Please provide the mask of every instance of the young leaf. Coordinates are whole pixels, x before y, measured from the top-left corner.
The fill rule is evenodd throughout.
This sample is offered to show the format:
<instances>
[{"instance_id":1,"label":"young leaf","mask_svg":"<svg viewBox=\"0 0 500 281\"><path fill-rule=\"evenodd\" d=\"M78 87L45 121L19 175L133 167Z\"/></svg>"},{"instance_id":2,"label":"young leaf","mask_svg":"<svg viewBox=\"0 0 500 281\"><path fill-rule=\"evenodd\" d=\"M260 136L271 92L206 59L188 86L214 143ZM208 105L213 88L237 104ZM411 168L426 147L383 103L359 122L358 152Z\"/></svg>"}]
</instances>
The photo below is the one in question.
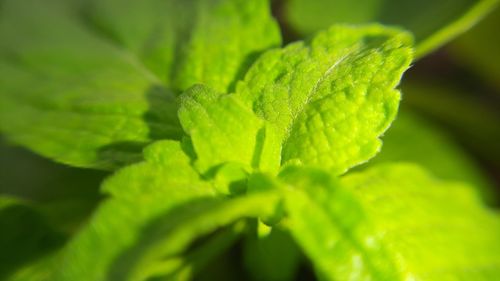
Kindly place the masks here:
<instances>
[{"instance_id":1,"label":"young leaf","mask_svg":"<svg viewBox=\"0 0 500 281\"><path fill-rule=\"evenodd\" d=\"M56 275L56 280L144 280L150 277L171 277L186 273L191 263L197 263L206 259L205 255L213 255L212 251L222 250L219 243L207 250L201 249L185 256L181 256L196 238L205 235L247 216L264 216L274 211L278 197L276 193L261 193L232 199L216 195L214 188L209 182L202 181L190 165L190 160L183 152L178 142L166 141L156 143L146 149L145 154L146 161L120 170L104 184L103 189L113 197L103 204L91 220L89 224L67 247L60 258L63 263Z\"/></svg>"},{"instance_id":2,"label":"young leaf","mask_svg":"<svg viewBox=\"0 0 500 281\"><path fill-rule=\"evenodd\" d=\"M175 94L170 89L181 90L195 82L206 83L218 89L229 89L259 51L279 44L279 32L269 13L266 1L226 1L204 0L191 1L189 6L178 0L162 1L93 1L80 10L74 1L50 0L42 2L33 0L3 0L0 15L0 129L11 140L59 162L76 166L108 169L134 162L140 161L142 148L153 140L164 139L179 139L182 134L176 115L177 109Z\"/></svg>"},{"instance_id":3,"label":"young leaf","mask_svg":"<svg viewBox=\"0 0 500 281\"><path fill-rule=\"evenodd\" d=\"M406 33L376 25L359 27L335 26L319 34L310 41L294 43L282 49L271 50L262 55L252 66L242 81L238 82L235 93L226 95L218 94L200 85L187 91L182 99L179 115L183 127L191 138L203 172L224 162L237 160L248 167L275 170L282 164L295 162L328 168L338 174L355 165L370 159L380 148L379 136L386 130L396 114L400 96L398 91L394 89L411 60L411 37ZM235 132L229 132L233 127Z\"/></svg>"},{"instance_id":4,"label":"young leaf","mask_svg":"<svg viewBox=\"0 0 500 281\"><path fill-rule=\"evenodd\" d=\"M181 105L179 112L179 117L185 130L190 136L198 157L197 166L203 171L207 171L216 165L228 162L236 162L247 164L247 168L253 167L257 168L258 147L263 140L258 138L264 131L264 121L260 119L234 95L227 95L217 94L214 90L202 85L196 85L188 90L180 97Z\"/></svg>"},{"instance_id":5,"label":"young leaf","mask_svg":"<svg viewBox=\"0 0 500 281\"><path fill-rule=\"evenodd\" d=\"M374 0L352 1L346 0L288 0L285 7L285 14L288 21L300 34L309 34L328 27L333 24L340 23L349 23L354 24L372 22L379 22L385 24L401 26L415 34L416 46L416 58L420 57L446 43L458 35L466 31L486 14L496 6L498 0L483 0L479 1L473 0L438 1L427 0L425 1L397 0L388 1Z\"/></svg>"},{"instance_id":6,"label":"young leaf","mask_svg":"<svg viewBox=\"0 0 500 281\"><path fill-rule=\"evenodd\" d=\"M289 220L287 224L297 242L312 261L320 280L494 280L500 278L500 219L496 214L484 208L474 192L467 186L439 181L414 165L402 164L376 167L365 172L346 176L338 183L328 175L318 171L293 168L284 171L281 176L288 185L295 186L295 190L287 195L286 206Z\"/></svg>"}]
</instances>

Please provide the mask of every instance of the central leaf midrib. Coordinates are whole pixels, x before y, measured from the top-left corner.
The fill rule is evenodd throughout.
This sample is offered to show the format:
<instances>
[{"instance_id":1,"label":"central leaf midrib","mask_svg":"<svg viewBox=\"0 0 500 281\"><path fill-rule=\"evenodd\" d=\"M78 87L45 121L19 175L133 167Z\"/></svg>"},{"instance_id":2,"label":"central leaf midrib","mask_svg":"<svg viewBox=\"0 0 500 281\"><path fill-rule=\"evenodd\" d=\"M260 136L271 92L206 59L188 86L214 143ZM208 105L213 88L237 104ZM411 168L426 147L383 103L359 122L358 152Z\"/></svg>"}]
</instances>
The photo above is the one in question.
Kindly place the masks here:
<instances>
[{"instance_id":1,"label":"central leaf midrib","mask_svg":"<svg viewBox=\"0 0 500 281\"><path fill-rule=\"evenodd\" d=\"M314 85L308 93L304 102L294 114L292 111L292 117L289 123L285 129L285 135L283 140L281 144L283 152L290 137L294 127L295 123L298 118L306 109L311 99L316 92L318 87L336 68L354 52L358 49L358 46L354 46L344 54L337 58L335 60L323 73L316 81ZM283 155L282 156L282 164L283 162Z\"/></svg>"}]
</instances>

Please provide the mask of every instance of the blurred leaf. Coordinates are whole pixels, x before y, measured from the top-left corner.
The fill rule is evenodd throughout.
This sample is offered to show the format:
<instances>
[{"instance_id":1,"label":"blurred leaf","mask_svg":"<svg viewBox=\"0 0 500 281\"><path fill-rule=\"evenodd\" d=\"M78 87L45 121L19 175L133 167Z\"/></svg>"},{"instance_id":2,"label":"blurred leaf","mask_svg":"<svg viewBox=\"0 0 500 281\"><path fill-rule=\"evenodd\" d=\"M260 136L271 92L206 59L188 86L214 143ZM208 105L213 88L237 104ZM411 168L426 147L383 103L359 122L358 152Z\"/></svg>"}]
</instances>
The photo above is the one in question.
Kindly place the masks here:
<instances>
[{"instance_id":1,"label":"blurred leaf","mask_svg":"<svg viewBox=\"0 0 500 281\"><path fill-rule=\"evenodd\" d=\"M494 168L500 169L500 128L500 112L486 102L482 100L473 92L467 92L460 88L444 83L416 80L418 81L407 81L403 86L403 90L405 94L405 100L408 105L422 113L433 118L448 127L456 135L458 140L468 147L483 159L487 160Z\"/></svg>"},{"instance_id":2,"label":"blurred leaf","mask_svg":"<svg viewBox=\"0 0 500 281\"><path fill-rule=\"evenodd\" d=\"M177 119L177 105L174 94L170 89L181 90L195 82L206 83L218 89L228 90L251 62L256 53L280 43L278 28L269 13L266 0L251 1L237 0L232 1L200 0L187 2L178 0L115 1L111 0L84 2L82 10L78 9L75 1L49 0L41 2L36 0L3 0L0 12L0 128L9 139L54 160L74 166L110 169L126 164L140 161L142 148L155 139L178 139L183 134Z\"/></svg>"},{"instance_id":3,"label":"blurred leaf","mask_svg":"<svg viewBox=\"0 0 500 281\"><path fill-rule=\"evenodd\" d=\"M278 225L271 228L270 233L262 237L260 237L254 232L247 236L244 241L244 260L247 274L257 281L285 281L294 280L299 268L302 256L300 251L290 235L285 229Z\"/></svg>"},{"instance_id":4,"label":"blurred leaf","mask_svg":"<svg viewBox=\"0 0 500 281\"><path fill-rule=\"evenodd\" d=\"M207 182L202 181L190 165L190 160L182 151L179 143L171 141L157 142L145 150L145 161L120 170L104 184L104 190L114 196L101 206L87 226L68 246L61 257L61 265L55 280L143 280L149 277L174 277L183 278L191 275L199 263L203 264L207 259L206 255L212 255L223 248L225 239L216 239L212 246L208 243L203 245L193 253L184 253L194 240L247 216L257 216L266 214L274 210L274 202L277 198L274 193L261 193L240 198L215 197L214 188Z\"/></svg>"},{"instance_id":5,"label":"blurred leaf","mask_svg":"<svg viewBox=\"0 0 500 281\"><path fill-rule=\"evenodd\" d=\"M96 31L103 33L138 57L158 77L177 92L182 91L196 83L206 84L218 91L224 92L232 90L233 85L244 73L259 53L271 47L277 47L281 44L280 30L275 20L271 17L267 0L194 0L189 1L179 0L88 0L87 11L90 24L95 25Z\"/></svg>"},{"instance_id":6,"label":"blurred leaf","mask_svg":"<svg viewBox=\"0 0 500 281\"><path fill-rule=\"evenodd\" d=\"M459 37L450 47L451 53L456 57L456 63L470 67L474 71L483 77L489 82L496 86L500 94L500 38L498 35L498 29L500 25L500 8L497 8L492 14L487 17L479 24L470 31Z\"/></svg>"},{"instance_id":7,"label":"blurred leaf","mask_svg":"<svg viewBox=\"0 0 500 281\"><path fill-rule=\"evenodd\" d=\"M37 155L23 148L10 145L6 143L0 138L0 193L11 195L32 201L43 203L47 203L67 199L74 199L79 198L83 199L94 200L98 198L99 193L98 189L101 181L108 173L102 171L74 168L55 163L47 159Z\"/></svg>"},{"instance_id":8,"label":"blurred leaf","mask_svg":"<svg viewBox=\"0 0 500 281\"><path fill-rule=\"evenodd\" d=\"M436 179L414 165L401 164L381 166L343 177L339 184L327 174L316 170L293 168L284 171L280 177L288 184L297 187L294 191L287 194L286 206L289 216L288 226L297 242L312 261L320 280L496 280L500 277L500 220L497 214L484 208L472 189L465 185L444 182Z\"/></svg>"},{"instance_id":9,"label":"blurred leaf","mask_svg":"<svg viewBox=\"0 0 500 281\"><path fill-rule=\"evenodd\" d=\"M221 254L235 243L236 239L239 238L244 227L244 221L239 221L239 222L217 231L208 238L209 239L202 240L202 244L194 248L190 248L184 256L180 259L182 260L179 267L174 270L170 269L170 273L169 275L171 279L178 280L185 278L187 280L193 280L197 275L204 276L199 274L213 261L218 262L221 257ZM230 281L227 277L232 275L224 273L218 275L217 280L221 280L225 278ZM213 215L209 215L211 219ZM194 235L198 235L201 233L197 233ZM211 281L215 279L207 279ZM210 230L214 231L215 229Z\"/></svg>"},{"instance_id":10,"label":"blurred leaf","mask_svg":"<svg viewBox=\"0 0 500 281\"><path fill-rule=\"evenodd\" d=\"M10 199L9 210L1 213L6 214L0 218L0 243L7 243L9 247L0 246L0 255L5 254L9 263L0 262L0 266L8 266L11 273L8 278L0 280L21 281L44 281L49 280L54 268L57 264L55 257L67 238L78 229L97 204L100 198L98 190L101 181L106 174L105 172L73 168L54 163L21 148L8 146L0 138L0 193L5 196L2 202L13 196L21 199ZM12 263L17 259L17 255L22 256L23 262L16 266ZM14 241L5 236L17 231ZM10 257L11 250L17 254Z\"/></svg>"},{"instance_id":11,"label":"blurred leaf","mask_svg":"<svg viewBox=\"0 0 500 281\"><path fill-rule=\"evenodd\" d=\"M383 138L383 146L381 152L372 160L359 168L371 167L381 163L396 162L412 162L424 167L438 177L445 180L460 181L468 183L480 190L484 198L489 202L494 202L496 196L493 192L493 187L492 183L481 170L474 159L468 154L464 150L457 142L442 129L424 119L407 108L403 107L400 111L397 118Z\"/></svg>"},{"instance_id":12,"label":"blurred leaf","mask_svg":"<svg viewBox=\"0 0 500 281\"><path fill-rule=\"evenodd\" d=\"M66 238L65 236L55 230L41 213L27 203L20 200L9 197L1 196L0 201L0 280L6 279L20 268L37 260L42 260L53 251L62 246Z\"/></svg>"},{"instance_id":13,"label":"blurred leaf","mask_svg":"<svg viewBox=\"0 0 500 281\"><path fill-rule=\"evenodd\" d=\"M58 251L55 251L40 258L34 260L26 264L22 267L18 269L9 276L5 281L46 281L51 279L53 273L53 269L58 266L58 261L56 257L58 257Z\"/></svg>"},{"instance_id":14,"label":"blurred leaf","mask_svg":"<svg viewBox=\"0 0 500 281\"><path fill-rule=\"evenodd\" d=\"M251 281L247 278L247 274L243 270L241 264L240 247L240 243L236 243L230 248L224 252L215 259L212 260L207 264L199 271L195 275L192 279L194 281L205 281L209 280L226 281L232 281L236 280L241 281Z\"/></svg>"},{"instance_id":15,"label":"blurred leaf","mask_svg":"<svg viewBox=\"0 0 500 281\"><path fill-rule=\"evenodd\" d=\"M43 213L58 230L65 233L73 233L88 216L100 200L99 186L106 173L101 171L73 168L52 162L21 148L9 146L0 139L0 194L21 198L31 202L36 205L38 210Z\"/></svg>"},{"instance_id":16,"label":"blurred leaf","mask_svg":"<svg viewBox=\"0 0 500 281\"><path fill-rule=\"evenodd\" d=\"M416 58L420 57L446 43L472 26L493 8L498 0L449 0L437 1L427 0L423 1L403 0L384 1L380 0L364 0L360 1L342 0L287 0L285 10L286 16L292 27L302 34L310 34L319 30L324 29L335 23L347 23L356 24L370 22L379 22L385 24L401 26L414 33L416 40Z\"/></svg>"},{"instance_id":17,"label":"blurred leaf","mask_svg":"<svg viewBox=\"0 0 500 281\"><path fill-rule=\"evenodd\" d=\"M157 217L180 205L198 197L208 196L213 193L210 186L200 180L196 172L190 167L189 159L182 151L179 143L172 141L164 141L148 146L145 152L145 161L120 170L105 182L102 190L114 197L102 203L87 225L68 246L63 253L61 272L61 279L74 280L106 280L108 272L114 261L119 258L122 253L134 245L147 225Z\"/></svg>"}]
</instances>

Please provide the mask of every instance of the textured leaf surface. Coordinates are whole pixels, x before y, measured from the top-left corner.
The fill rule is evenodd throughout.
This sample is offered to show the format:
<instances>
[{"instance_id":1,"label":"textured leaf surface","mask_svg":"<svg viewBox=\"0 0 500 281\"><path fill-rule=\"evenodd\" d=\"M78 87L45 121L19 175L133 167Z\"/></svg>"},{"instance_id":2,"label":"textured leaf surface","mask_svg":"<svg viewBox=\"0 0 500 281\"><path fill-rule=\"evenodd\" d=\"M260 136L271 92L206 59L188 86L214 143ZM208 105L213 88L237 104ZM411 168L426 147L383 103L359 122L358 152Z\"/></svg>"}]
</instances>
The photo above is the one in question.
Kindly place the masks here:
<instances>
[{"instance_id":1,"label":"textured leaf surface","mask_svg":"<svg viewBox=\"0 0 500 281\"><path fill-rule=\"evenodd\" d=\"M310 41L294 43L284 48L268 51L255 62L242 81L238 82L235 94L219 95L208 89L198 86L188 90L182 103L179 116L183 126L191 138L200 161L211 161L202 165L202 169L208 169L224 162L237 160L244 165L272 170L290 161L325 167L339 173L372 157L380 149L379 137L394 119L400 98L398 91L394 89L411 60L411 39L407 34L395 29L389 29L376 25L360 27L336 26L320 33ZM235 128L234 137L227 133L228 127Z\"/></svg>"},{"instance_id":2,"label":"textured leaf surface","mask_svg":"<svg viewBox=\"0 0 500 281\"><path fill-rule=\"evenodd\" d=\"M287 208L289 215L289 227L293 235L312 261L321 280L494 280L500 278L500 220L498 215L484 208L474 192L467 186L439 181L414 165L387 165L345 177L338 183L319 171L292 169L284 171L282 176L289 185L300 187L288 195Z\"/></svg>"},{"instance_id":3,"label":"textured leaf surface","mask_svg":"<svg viewBox=\"0 0 500 281\"><path fill-rule=\"evenodd\" d=\"M414 33L416 41L416 56L419 57L437 48L468 29L492 9L498 1L494 0L484 0L480 1L472 0L438 1L427 0L423 1L406 0L402 1L395 0L391 1L371 0L356 1L342 0L288 0L285 11L287 19L295 29L303 34L310 34L319 30L324 29L335 23L349 23L354 24L372 22L379 22L385 24L401 26Z\"/></svg>"},{"instance_id":4,"label":"textured leaf surface","mask_svg":"<svg viewBox=\"0 0 500 281\"><path fill-rule=\"evenodd\" d=\"M260 141L258 136L263 129L264 121L260 119L247 107L239 101L237 96L231 95L224 95L218 94L213 90L205 86L197 85L187 91L181 98L181 107L179 111L179 116L184 128L190 135L198 157L197 165L203 172L213 167L214 164L221 164L227 162L239 162L247 165L247 168L258 165L255 153L261 152L256 149Z\"/></svg>"},{"instance_id":5,"label":"textured leaf surface","mask_svg":"<svg viewBox=\"0 0 500 281\"><path fill-rule=\"evenodd\" d=\"M222 196L215 197L216 193L211 183L202 181L190 165L189 158L183 153L178 142L167 141L156 143L146 149L145 154L146 161L126 168L119 171L105 183L104 190L113 197L103 204L86 227L68 246L61 257L62 265L55 280L144 280L151 276L172 277L189 272L189 263L204 260L203 255L210 255L221 247L209 247L184 256L179 256L197 237L208 234L245 216L254 216L265 215L273 210L277 196L271 193L257 194L241 198L229 199Z\"/></svg>"},{"instance_id":6,"label":"textured leaf surface","mask_svg":"<svg viewBox=\"0 0 500 281\"><path fill-rule=\"evenodd\" d=\"M72 1L51 0L42 2L30 0L8 0L2 2L0 21L0 128L12 141L22 144L43 155L64 163L84 167L111 168L140 160L142 148L155 139L177 139L183 134L176 117L177 105L174 92L168 89L181 90L195 82L207 83L218 89L228 89L259 51L279 44L279 36L276 25L270 17L266 1L226 1L204 0L193 1L188 5L181 5L184 1L87 1L80 10Z\"/></svg>"}]
</instances>

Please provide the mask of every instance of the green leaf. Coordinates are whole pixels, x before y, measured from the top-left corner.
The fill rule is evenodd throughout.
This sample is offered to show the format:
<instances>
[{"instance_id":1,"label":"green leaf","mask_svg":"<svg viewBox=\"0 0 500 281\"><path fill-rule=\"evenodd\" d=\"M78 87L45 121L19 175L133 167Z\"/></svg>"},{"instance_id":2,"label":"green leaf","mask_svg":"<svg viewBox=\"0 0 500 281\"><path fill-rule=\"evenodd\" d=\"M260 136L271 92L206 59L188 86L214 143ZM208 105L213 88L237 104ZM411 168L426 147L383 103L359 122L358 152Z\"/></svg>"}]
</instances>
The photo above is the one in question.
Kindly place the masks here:
<instances>
[{"instance_id":1,"label":"green leaf","mask_svg":"<svg viewBox=\"0 0 500 281\"><path fill-rule=\"evenodd\" d=\"M225 198L202 199L190 202L156 218L143 232L134 246L127 250L113 265L108 273L108 278L120 280L146 280L151 277L158 277L175 279L188 274L193 274L193 260L208 259L212 255L217 254L198 249L184 252L198 238L202 237L244 218L263 216L273 212L278 198L278 194L272 193L261 193L229 199ZM207 250L210 251L221 251L220 247ZM206 242L199 247L210 247ZM194 265L194 270L200 270L199 266ZM235 241L234 237L229 241ZM203 255L209 255L205 259ZM199 256L194 258L194 254Z\"/></svg>"},{"instance_id":2,"label":"green leaf","mask_svg":"<svg viewBox=\"0 0 500 281\"><path fill-rule=\"evenodd\" d=\"M34 260L21 268L12 273L8 278L1 280L10 281L42 281L51 280L53 273L53 269L57 268L59 260L57 259L59 251L55 251L42 257Z\"/></svg>"},{"instance_id":3,"label":"green leaf","mask_svg":"<svg viewBox=\"0 0 500 281\"><path fill-rule=\"evenodd\" d=\"M309 34L328 27L333 24L344 23L357 24L371 22L379 22L384 24L401 26L415 34L416 46L416 58L420 57L446 43L458 35L466 31L486 14L496 6L498 0L484 0L480 1L472 0L438 1L426 0L427 1L397 0L390 1L372 0L357 1L341 0L288 0L285 4L285 16L292 27L302 34Z\"/></svg>"},{"instance_id":4,"label":"green leaf","mask_svg":"<svg viewBox=\"0 0 500 281\"><path fill-rule=\"evenodd\" d=\"M89 223L68 246L63 255L64 266L61 274L62 280L105 280L107 272L115 259L135 243L143 230L156 217L195 198L214 195L211 187L200 180L197 174L190 166L188 157L184 155L178 142L170 141L154 143L145 150L145 161L122 169L104 183L103 190L114 197L101 204Z\"/></svg>"},{"instance_id":5,"label":"green leaf","mask_svg":"<svg viewBox=\"0 0 500 281\"><path fill-rule=\"evenodd\" d=\"M186 253L187 248L197 238L208 234L224 226L229 225L247 216L263 216L272 212L278 198L276 193L257 193L251 196L229 198L218 196L213 186L208 182L202 181L190 165L190 159L182 152L179 142L165 141L156 143L146 149L145 154L146 161L120 170L104 184L103 189L113 197L102 205L86 227L69 245L60 257L62 264L56 275L56 280L144 280L150 277L180 277L192 274L193 267L197 269L209 259L205 256L212 256L228 245L222 242L234 241L234 231L229 230L228 240L214 238L215 242L205 244Z\"/></svg>"},{"instance_id":6,"label":"green leaf","mask_svg":"<svg viewBox=\"0 0 500 281\"><path fill-rule=\"evenodd\" d=\"M286 208L288 215L287 226L301 247L314 264L315 269L321 280L492 280L500 278L500 220L497 214L484 208L472 189L464 184L441 182L413 164L380 166L361 173L354 173L337 181L327 174L316 170L293 168L284 171L281 176L286 184L296 188L287 195Z\"/></svg>"},{"instance_id":7,"label":"green leaf","mask_svg":"<svg viewBox=\"0 0 500 281\"><path fill-rule=\"evenodd\" d=\"M384 135L383 140L383 147L380 153L374 158L360 168L375 166L381 163L400 162L408 162L415 163L425 168L440 179L465 182L477 188L482 194L484 199L491 202L494 200L493 185L491 181L480 168L475 160L449 135L441 128L431 123L426 119L407 108L402 107L395 121Z\"/></svg>"},{"instance_id":8,"label":"green leaf","mask_svg":"<svg viewBox=\"0 0 500 281\"><path fill-rule=\"evenodd\" d=\"M98 190L101 182L107 174L106 172L87 169L79 169L58 164L34 154L20 147L7 146L0 137L0 194L12 196L32 202L60 232L69 234L75 232L79 226L90 214L101 198Z\"/></svg>"},{"instance_id":9,"label":"green leaf","mask_svg":"<svg viewBox=\"0 0 500 281\"><path fill-rule=\"evenodd\" d=\"M197 277L207 280L234 280L235 277L229 278L225 275L231 276L226 267L225 269L221 258L225 257L221 254L229 250L240 236L245 226L243 221L239 221L228 227L217 230L215 233L204 239L202 244L193 249L192 248L186 253L180 257L173 258L163 265L172 264L167 270L162 272L163 276L168 275L165 279L180 280L197 280ZM206 277L206 270L214 271L215 276ZM221 268L210 268L215 264ZM225 270L220 273L219 270Z\"/></svg>"},{"instance_id":10,"label":"green leaf","mask_svg":"<svg viewBox=\"0 0 500 281\"><path fill-rule=\"evenodd\" d=\"M153 133L155 138L168 138L180 136L181 132L176 122L173 95L162 86L160 80L139 64L136 58L96 34L77 18L68 6L53 0L41 2L28 0L3 2L0 20L0 54L2 58L0 65L0 128L10 140L24 145L43 155L64 163L76 166L110 168L124 162L137 161L143 144L149 142Z\"/></svg>"},{"instance_id":11,"label":"green leaf","mask_svg":"<svg viewBox=\"0 0 500 281\"><path fill-rule=\"evenodd\" d=\"M262 140L258 137L264 133L264 121L258 118L251 109L242 104L235 95L222 95L205 86L197 85L186 91L181 97L181 106L179 110L179 117L185 130L190 136L198 158L196 165L204 172L217 165L229 162L236 162L247 164L247 168L253 167L257 168L259 164L258 159L260 151L258 147L262 145Z\"/></svg>"},{"instance_id":12,"label":"green leaf","mask_svg":"<svg viewBox=\"0 0 500 281\"><path fill-rule=\"evenodd\" d=\"M198 0L184 6L185 1L110 1L92 1L80 6L71 1L53 0L41 2L33 0L7 0L2 2L0 20L0 129L11 140L54 160L74 166L110 169L141 160L141 149L153 140L164 139L178 139L183 135L177 119L177 104L174 90L182 90L195 82L206 83L218 89L229 89L260 51L279 44L279 33L265 1L232 1Z\"/></svg>"},{"instance_id":13,"label":"green leaf","mask_svg":"<svg viewBox=\"0 0 500 281\"><path fill-rule=\"evenodd\" d=\"M218 91L228 91L246 70L255 57L266 49L280 45L280 33L278 25L270 15L268 0L247 1L243 0L197 0L193 1L173 0L149 0L143 1L125 0L90 0L87 8L90 20L96 27L139 57L151 71L176 90L182 91L196 83L206 83Z\"/></svg>"},{"instance_id":14,"label":"green leaf","mask_svg":"<svg viewBox=\"0 0 500 281\"><path fill-rule=\"evenodd\" d=\"M15 198L3 196L0 200L0 250L0 279L7 279L15 275L17 271L30 264L44 259L61 246L62 246L66 239L64 235L58 232L49 222L44 215L39 212L36 207Z\"/></svg>"},{"instance_id":15,"label":"green leaf","mask_svg":"<svg viewBox=\"0 0 500 281\"><path fill-rule=\"evenodd\" d=\"M262 55L252 66L242 81L238 82L235 94L219 94L204 86L197 86L190 89L182 96L179 116L182 126L191 137L200 170L204 172L226 162L240 162L248 169L257 168L264 170L276 171L280 165L289 162L300 162L304 164L328 168L338 174L345 172L348 168L367 160L377 153L380 147L379 137L394 119L400 98L399 92L395 88L411 60L411 39L408 34L395 29L388 29L376 24L362 27L335 26L319 34L310 41L294 43L282 49L271 50Z\"/></svg>"}]
</instances>

